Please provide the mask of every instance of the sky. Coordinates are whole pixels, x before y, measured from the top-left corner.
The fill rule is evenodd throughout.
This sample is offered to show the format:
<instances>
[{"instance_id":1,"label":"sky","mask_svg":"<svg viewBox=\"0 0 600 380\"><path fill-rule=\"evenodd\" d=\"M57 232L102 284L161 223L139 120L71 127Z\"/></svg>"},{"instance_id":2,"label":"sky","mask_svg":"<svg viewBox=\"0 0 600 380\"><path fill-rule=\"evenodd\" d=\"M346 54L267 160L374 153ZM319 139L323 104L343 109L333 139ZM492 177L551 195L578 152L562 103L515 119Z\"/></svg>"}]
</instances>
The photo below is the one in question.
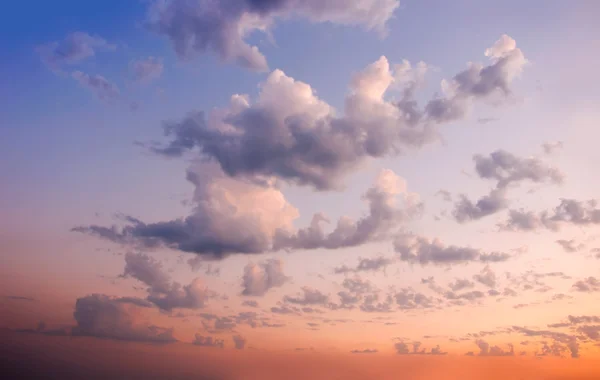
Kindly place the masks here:
<instances>
[{"instance_id":1,"label":"sky","mask_svg":"<svg viewBox=\"0 0 600 380\"><path fill-rule=\"evenodd\" d=\"M549 371L572 378L592 373L591 363L600 356L600 230L598 125L600 28L595 20L600 8L596 1L345 0L165 0L82 2L68 0L53 3L21 2L7 5L1 17L0 105L0 324L8 353L53 352L54 357L70 356L82 346L81 362L103 361L113 371L141 371L142 358L169 357L190 364L197 355L212 365L188 369L197 375L241 379L261 367L268 379L282 363L300 367L313 363L313 378L332 378L325 368L363 368L363 379L403 371L428 379L427 368L438 368L440 375L462 371L505 367L531 377ZM131 355L130 365L120 366L113 352ZM247 369L244 376L223 364L230 360Z\"/></svg>"}]
</instances>

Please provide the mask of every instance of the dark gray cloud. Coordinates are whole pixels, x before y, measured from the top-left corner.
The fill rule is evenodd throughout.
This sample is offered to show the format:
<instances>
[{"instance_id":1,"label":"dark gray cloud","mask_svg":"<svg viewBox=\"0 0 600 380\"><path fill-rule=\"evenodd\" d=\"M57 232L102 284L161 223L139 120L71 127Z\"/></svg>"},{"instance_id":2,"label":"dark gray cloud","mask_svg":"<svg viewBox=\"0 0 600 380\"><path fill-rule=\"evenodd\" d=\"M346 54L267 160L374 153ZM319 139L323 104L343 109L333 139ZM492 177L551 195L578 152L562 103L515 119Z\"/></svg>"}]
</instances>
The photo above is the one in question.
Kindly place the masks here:
<instances>
[{"instance_id":1,"label":"dark gray cloud","mask_svg":"<svg viewBox=\"0 0 600 380\"><path fill-rule=\"evenodd\" d=\"M394 242L395 251L400 255L400 260L425 265L429 264L446 265L471 262L505 261L509 259L510 255L498 252L486 253L470 247L446 246L437 239L432 241L424 237L414 235L404 234L398 236Z\"/></svg>"},{"instance_id":2,"label":"dark gray cloud","mask_svg":"<svg viewBox=\"0 0 600 380\"><path fill-rule=\"evenodd\" d=\"M581 292L599 292L600 290L600 280L590 276L590 277L585 278L574 283L572 287L575 290Z\"/></svg>"},{"instance_id":3,"label":"dark gray cloud","mask_svg":"<svg viewBox=\"0 0 600 380\"><path fill-rule=\"evenodd\" d=\"M563 198L557 207L550 211L544 211L537 213L521 210L511 210L507 221L499 226L502 230L517 231L531 231L544 228L554 231L558 230L564 225L587 226L600 224L600 210L597 206L597 200L580 201L573 199L567 199Z\"/></svg>"},{"instance_id":4,"label":"dark gray cloud","mask_svg":"<svg viewBox=\"0 0 600 380\"><path fill-rule=\"evenodd\" d=\"M389 265L393 263L393 261L391 258L387 258L383 256L379 256L371 258L360 258L356 266L354 267L349 267L345 265L338 267L334 268L334 273L339 274L357 273L361 272L378 271L385 268Z\"/></svg>"},{"instance_id":5,"label":"dark gray cloud","mask_svg":"<svg viewBox=\"0 0 600 380\"><path fill-rule=\"evenodd\" d=\"M242 286L243 288L242 295L249 296L263 296L269 289L282 286L290 279L283 273L283 262L278 259L271 259L258 264L250 263L244 268L244 274L242 278Z\"/></svg>"},{"instance_id":6,"label":"dark gray cloud","mask_svg":"<svg viewBox=\"0 0 600 380\"><path fill-rule=\"evenodd\" d=\"M212 336L203 336L197 333L196 332L195 337L195 338L193 342L194 345L206 347L220 348L224 348L224 340L211 337Z\"/></svg>"},{"instance_id":7,"label":"dark gray cloud","mask_svg":"<svg viewBox=\"0 0 600 380\"><path fill-rule=\"evenodd\" d=\"M244 349L247 343L247 339L240 335L234 335L232 338L236 349L240 350Z\"/></svg>"},{"instance_id":8,"label":"dark gray cloud","mask_svg":"<svg viewBox=\"0 0 600 380\"><path fill-rule=\"evenodd\" d=\"M132 78L135 82L142 83L148 83L157 79L162 75L164 69L164 65L162 59L154 57L147 57L147 58L135 60L130 63L130 73Z\"/></svg>"},{"instance_id":9,"label":"dark gray cloud","mask_svg":"<svg viewBox=\"0 0 600 380\"><path fill-rule=\"evenodd\" d=\"M110 103L117 99L121 94L117 85L109 81L101 75L91 75L78 71L74 71L71 75L79 84L92 92L100 100Z\"/></svg>"},{"instance_id":10,"label":"dark gray cloud","mask_svg":"<svg viewBox=\"0 0 600 380\"><path fill-rule=\"evenodd\" d=\"M527 62L521 50L516 47L516 42L509 36L503 35L492 47L486 50L485 54L492 62L487 66L477 63L470 63L467 69L459 73L449 82L445 82L444 90L445 94L432 100L426 105L425 110L428 117L439 122L451 122L464 118L469 111L470 105L474 99L506 97L511 95L510 84L515 77L519 75Z\"/></svg>"},{"instance_id":11,"label":"dark gray cloud","mask_svg":"<svg viewBox=\"0 0 600 380\"><path fill-rule=\"evenodd\" d=\"M115 298L99 294L93 294L88 296L77 299L73 316L77 324L72 330L72 334L131 341L140 341L162 343L176 342L173 334L173 330L148 324L135 318L139 315L135 310L138 306L127 299Z\"/></svg>"},{"instance_id":12,"label":"dark gray cloud","mask_svg":"<svg viewBox=\"0 0 600 380\"><path fill-rule=\"evenodd\" d=\"M53 69L57 69L66 64L70 65L79 63L88 58L95 56L96 51L108 51L115 50L116 46L108 43L106 40L98 36L92 36L85 32L76 32L69 34L63 41L56 41L37 47L36 50L46 65Z\"/></svg>"},{"instance_id":13,"label":"dark gray cloud","mask_svg":"<svg viewBox=\"0 0 600 380\"><path fill-rule=\"evenodd\" d=\"M209 52L218 56L222 61L231 62L252 70L265 71L268 67L266 59L256 46L252 46L245 40L256 31L267 32L277 19L295 16L314 22L328 22L344 25L360 25L368 29L385 30L385 25L399 5L399 0L361 0L357 2L349 3L344 0L336 0L324 2L317 0L226 0L214 2L181 0L153 1L148 13L147 27L158 34L167 37L171 42L175 51L181 58L188 59L195 55Z\"/></svg>"}]
</instances>

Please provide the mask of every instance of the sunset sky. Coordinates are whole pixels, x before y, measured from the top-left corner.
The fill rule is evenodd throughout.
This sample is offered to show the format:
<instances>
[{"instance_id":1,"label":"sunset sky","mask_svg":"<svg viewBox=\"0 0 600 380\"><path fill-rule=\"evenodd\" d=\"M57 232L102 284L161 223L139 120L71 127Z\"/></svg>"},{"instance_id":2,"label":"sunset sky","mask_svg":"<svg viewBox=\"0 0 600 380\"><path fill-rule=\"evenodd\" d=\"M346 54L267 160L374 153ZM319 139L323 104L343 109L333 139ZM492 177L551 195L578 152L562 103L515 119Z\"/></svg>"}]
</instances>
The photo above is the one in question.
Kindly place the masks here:
<instances>
[{"instance_id":1,"label":"sunset sky","mask_svg":"<svg viewBox=\"0 0 600 380\"><path fill-rule=\"evenodd\" d=\"M333 363L354 356L353 367L381 364L378 379L402 359L419 369L433 363L445 368L501 368L494 360L536 368L559 368L583 376L600 357L600 151L600 70L599 3L595 1L355 0L162 0L65 2L15 2L5 7L0 25L2 47L0 99L0 326L6 341L31 353L46 351L65 356L81 347L103 353L94 360L115 363L115 352L132 355L130 368L137 368L143 357L203 358L213 364L230 360L265 368L283 363ZM254 379L236 372L227 372L230 379Z\"/></svg>"}]
</instances>

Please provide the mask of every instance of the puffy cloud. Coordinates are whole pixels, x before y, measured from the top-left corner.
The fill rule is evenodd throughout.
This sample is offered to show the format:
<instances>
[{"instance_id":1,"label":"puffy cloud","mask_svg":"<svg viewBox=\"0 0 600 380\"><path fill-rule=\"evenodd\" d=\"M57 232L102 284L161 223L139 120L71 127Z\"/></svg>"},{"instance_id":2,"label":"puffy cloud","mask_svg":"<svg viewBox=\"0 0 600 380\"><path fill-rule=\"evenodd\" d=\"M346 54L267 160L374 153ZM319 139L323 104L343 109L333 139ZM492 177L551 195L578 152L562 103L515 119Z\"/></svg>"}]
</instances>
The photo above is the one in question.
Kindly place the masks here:
<instances>
[{"instance_id":1,"label":"puffy cloud","mask_svg":"<svg viewBox=\"0 0 600 380\"><path fill-rule=\"evenodd\" d=\"M434 307L434 300L430 297L418 292L411 288L404 288L394 294L393 296L396 303L401 310L409 310L421 308L430 308Z\"/></svg>"},{"instance_id":2,"label":"puffy cloud","mask_svg":"<svg viewBox=\"0 0 600 380\"><path fill-rule=\"evenodd\" d=\"M78 71L74 71L71 75L80 85L88 89L96 95L99 99L110 103L120 96L120 92L118 86L100 75L91 75Z\"/></svg>"},{"instance_id":3,"label":"puffy cloud","mask_svg":"<svg viewBox=\"0 0 600 380\"><path fill-rule=\"evenodd\" d=\"M94 294L77 299L74 314L77 325L72 330L73 335L81 335L132 341L141 341L163 343L168 343L177 341L173 335L173 329L169 329L147 324L143 320L138 306L126 299L114 298L99 294Z\"/></svg>"},{"instance_id":4,"label":"puffy cloud","mask_svg":"<svg viewBox=\"0 0 600 380\"><path fill-rule=\"evenodd\" d=\"M585 278L576 282L572 286L574 290L581 292L595 292L600 291L600 280L590 276L590 277Z\"/></svg>"},{"instance_id":5,"label":"puffy cloud","mask_svg":"<svg viewBox=\"0 0 600 380\"><path fill-rule=\"evenodd\" d=\"M529 212L522 210L511 210L507 221L500 225L500 229L514 231L529 231L544 228L555 231L564 225L587 226L600 224L600 210L597 206L597 200L581 201L563 198L557 207L550 211L543 211L539 213Z\"/></svg>"},{"instance_id":6,"label":"puffy cloud","mask_svg":"<svg viewBox=\"0 0 600 380\"><path fill-rule=\"evenodd\" d=\"M340 218L334 230L328 234L323 231L322 223L328 221L324 215L318 214L314 216L310 226L299 230L292 234L281 233L276 239L276 247L307 249L322 248L332 249L360 245L372 240L377 240L388 236L391 231L401 223L420 213L423 207L417 194L407 192L406 182L390 170L382 170L377 177L374 185L364 194L363 199L369 204L369 213L355 222L347 217ZM364 265L357 270L368 270L386 263L386 259L372 260L364 259L359 265ZM403 207L399 207L396 200L399 195L403 198Z\"/></svg>"},{"instance_id":7,"label":"puffy cloud","mask_svg":"<svg viewBox=\"0 0 600 380\"><path fill-rule=\"evenodd\" d=\"M274 176L292 183L307 185L323 190L340 188L343 177L368 157L379 157L401 154L408 150L418 148L438 137L436 126L445 118L427 117L418 108L413 95L426 68L423 64L413 67L407 62L392 67L384 56L361 71L355 74L350 83L350 91L345 100L343 113L337 115L332 107L317 97L309 85L287 76L280 70L273 71L261 85L257 100L252 104L247 95L233 95L229 108L213 110L207 118L202 112L191 113L180 121L165 123L165 134L172 139L167 146L154 146L154 152L177 157L198 147L201 157L208 157L218 162L229 176L244 177L261 175ZM387 93L398 89L403 93L399 101L385 100ZM504 72L502 68L486 70L495 73ZM505 87L507 81L495 81L499 86ZM511 58L497 58L503 62ZM516 48L511 55L521 51ZM475 97L467 94L468 99Z\"/></svg>"},{"instance_id":8,"label":"puffy cloud","mask_svg":"<svg viewBox=\"0 0 600 380\"><path fill-rule=\"evenodd\" d=\"M236 179L226 176L215 163L204 163L188 172L188 178L196 187L193 200L196 206L191 215L183 219L148 224L131 217L124 217L129 224L121 229L98 226L76 227L73 231L91 234L122 244L135 244L147 247L163 245L184 251L193 252L211 258L222 258L231 253L261 253L266 251L286 249L309 249L322 248L333 249L359 245L386 237L402 222L420 214L423 207L416 194L407 191L405 181L388 170L381 171L372 187L366 191L364 198L370 208L368 214L355 221L342 216L333 231L326 233L321 224L326 218L321 214L315 215L310 227L295 230L291 224L298 215L297 209L287 202L282 192L271 182L259 184L253 181ZM403 198L400 206L397 198Z\"/></svg>"},{"instance_id":9,"label":"puffy cloud","mask_svg":"<svg viewBox=\"0 0 600 380\"><path fill-rule=\"evenodd\" d=\"M464 223L470 221L477 220L495 213L506 208L508 204L506 197L506 191L503 189L493 189L490 194L482 197L474 203L466 195L461 195L452 212L453 217L460 223Z\"/></svg>"},{"instance_id":10,"label":"puffy cloud","mask_svg":"<svg viewBox=\"0 0 600 380\"><path fill-rule=\"evenodd\" d=\"M376 349L366 349L360 350L357 349L350 351L350 353L355 354L373 354L378 353L378 350Z\"/></svg>"},{"instance_id":11,"label":"puffy cloud","mask_svg":"<svg viewBox=\"0 0 600 380\"><path fill-rule=\"evenodd\" d=\"M175 51L181 58L188 59L195 55L210 52L227 62L234 62L243 67L264 72L268 67L266 59L256 46L252 46L245 41L255 31L267 32L276 20L293 16L304 18L312 22L330 22L343 25L361 25L368 29L384 30L386 24L399 4L399 0L362 0L350 3L344 0L336 0L324 2L317 0L226 0L217 2L197 0L162 0L153 2L149 10L147 26L157 34L167 37L171 42Z\"/></svg>"},{"instance_id":12,"label":"puffy cloud","mask_svg":"<svg viewBox=\"0 0 600 380\"><path fill-rule=\"evenodd\" d=\"M244 306L246 306L254 308L258 308L259 306L258 302L257 302L253 300L246 300L242 302L243 307Z\"/></svg>"},{"instance_id":13,"label":"puffy cloud","mask_svg":"<svg viewBox=\"0 0 600 380\"><path fill-rule=\"evenodd\" d=\"M195 337L195 338L193 342L194 345L206 347L220 348L224 348L224 340L211 337L212 336L203 336L197 333L196 332Z\"/></svg>"},{"instance_id":14,"label":"puffy cloud","mask_svg":"<svg viewBox=\"0 0 600 380\"><path fill-rule=\"evenodd\" d=\"M452 291L458 291L474 287L475 284L471 281L467 279L457 279L453 282L452 282L448 285Z\"/></svg>"},{"instance_id":15,"label":"puffy cloud","mask_svg":"<svg viewBox=\"0 0 600 380\"><path fill-rule=\"evenodd\" d=\"M447 265L459 263L473 262L506 261L511 256L503 253L494 252L487 254L477 249L468 247L446 246L443 243L436 239L432 241L424 237L406 234L402 234L397 237L394 242L395 251L400 254L400 260L414 263L418 263L422 265L433 264Z\"/></svg>"},{"instance_id":16,"label":"puffy cloud","mask_svg":"<svg viewBox=\"0 0 600 380\"><path fill-rule=\"evenodd\" d=\"M542 148L545 154L550 155L554 154L563 149L564 145L562 141L556 141L552 142L547 142L542 145Z\"/></svg>"},{"instance_id":17,"label":"puffy cloud","mask_svg":"<svg viewBox=\"0 0 600 380\"><path fill-rule=\"evenodd\" d=\"M378 271L393 263L393 261L391 258L387 258L383 256L378 256L373 258L359 258L359 261L356 267L349 267L345 265L338 267L334 268L334 273L338 274L342 274L363 272L374 271Z\"/></svg>"},{"instance_id":18,"label":"puffy cloud","mask_svg":"<svg viewBox=\"0 0 600 380\"><path fill-rule=\"evenodd\" d=\"M398 355L446 355L447 352L442 351L439 345L438 345L427 352L425 348L421 349L421 342L413 342L412 345L413 347L411 352L409 345L402 341L395 343L394 346Z\"/></svg>"},{"instance_id":19,"label":"puffy cloud","mask_svg":"<svg viewBox=\"0 0 600 380\"><path fill-rule=\"evenodd\" d=\"M336 304L330 303L329 306L332 309L352 309L357 306L361 311L369 313L374 312L384 313L392 311L393 300L392 295L385 295L368 280L364 280L357 275L353 277L344 279L342 284L343 290L337 293L340 303Z\"/></svg>"},{"instance_id":20,"label":"puffy cloud","mask_svg":"<svg viewBox=\"0 0 600 380\"><path fill-rule=\"evenodd\" d=\"M507 351L498 346L491 346L484 340L479 339L474 343L476 343L480 351L478 355L481 356L514 356L514 348L512 344L509 344L509 350Z\"/></svg>"},{"instance_id":21,"label":"puffy cloud","mask_svg":"<svg viewBox=\"0 0 600 380\"><path fill-rule=\"evenodd\" d=\"M487 286L491 288L495 288L497 283L497 279L495 274L487 264L484 269L478 274L474 275L473 278L478 282Z\"/></svg>"},{"instance_id":22,"label":"puffy cloud","mask_svg":"<svg viewBox=\"0 0 600 380\"><path fill-rule=\"evenodd\" d=\"M329 302L329 296L323 293L316 289L308 287L302 287L302 295L298 296L285 296L284 301L289 303L301 305L327 305Z\"/></svg>"},{"instance_id":23,"label":"puffy cloud","mask_svg":"<svg viewBox=\"0 0 600 380\"><path fill-rule=\"evenodd\" d=\"M37 47L36 50L44 62L53 69L57 69L66 64L70 65L78 63L88 58L95 56L96 51L106 51L115 50L116 46L108 43L106 40L98 36L89 35L88 33L79 31L69 34L63 41L56 41Z\"/></svg>"},{"instance_id":24,"label":"puffy cloud","mask_svg":"<svg viewBox=\"0 0 600 380\"><path fill-rule=\"evenodd\" d=\"M513 326L512 329L516 332L529 337L541 337L553 339L554 343L549 347L544 341L544 346L542 350L542 355L550 355L561 356L563 352L568 350L572 358L579 358L579 344L575 336L559 332L544 330L535 330L517 326Z\"/></svg>"},{"instance_id":25,"label":"puffy cloud","mask_svg":"<svg viewBox=\"0 0 600 380\"><path fill-rule=\"evenodd\" d=\"M263 296L270 288L279 287L289 280L289 277L285 276L283 269L283 262L278 259L272 259L258 264L249 263L244 269L244 274L242 278L242 286L243 288L242 295L251 296Z\"/></svg>"},{"instance_id":26,"label":"puffy cloud","mask_svg":"<svg viewBox=\"0 0 600 380\"><path fill-rule=\"evenodd\" d=\"M234 335L232 338L236 349L241 350L245 348L247 341L243 336L239 335Z\"/></svg>"},{"instance_id":27,"label":"puffy cloud","mask_svg":"<svg viewBox=\"0 0 600 380\"><path fill-rule=\"evenodd\" d=\"M574 239L568 240L561 239L556 241L556 243L562 247L565 252L572 253L576 252L584 248L585 244L581 243L577 244L577 243Z\"/></svg>"},{"instance_id":28,"label":"puffy cloud","mask_svg":"<svg viewBox=\"0 0 600 380\"><path fill-rule=\"evenodd\" d=\"M183 286L176 282L172 282L170 276L164 272L161 263L145 254L140 254L128 253L125 257L126 264L123 275L133 277L149 286L147 300L164 310L171 310L175 308L188 308L195 309L204 307L205 302L210 298L214 296L214 293L208 290L203 284L200 278L194 279L190 284Z\"/></svg>"},{"instance_id":29,"label":"puffy cloud","mask_svg":"<svg viewBox=\"0 0 600 380\"><path fill-rule=\"evenodd\" d=\"M509 205L506 196L506 190L509 185L527 180L536 183L541 183L545 182L559 184L563 182L565 176L559 170L544 163L539 158L531 157L522 158L503 150L497 150L487 156L477 155L473 157L476 173L482 179L496 180L496 188L491 190L489 194L474 202L462 194L453 211L454 218L460 223L477 220L505 209Z\"/></svg>"},{"instance_id":30,"label":"puffy cloud","mask_svg":"<svg viewBox=\"0 0 600 380\"><path fill-rule=\"evenodd\" d=\"M163 74L164 65L162 59L154 57L147 57L147 58L135 60L130 63L130 70L131 76L133 80L139 83L148 83L159 78Z\"/></svg>"},{"instance_id":31,"label":"puffy cloud","mask_svg":"<svg viewBox=\"0 0 600 380\"><path fill-rule=\"evenodd\" d=\"M510 185L510 184L528 180L534 183L548 183L561 184L564 180L564 174L559 170L546 164L538 158L534 157L530 157L522 158L503 150L499 150L492 152L489 156L475 155L474 158L476 171L480 178L497 180L497 188L504 188Z\"/></svg>"},{"instance_id":32,"label":"puffy cloud","mask_svg":"<svg viewBox=\"0 0 600 380\"><path fill-rule=\"evenodd\" d=\"M468 113L470 105L474 99L487 98L494 96L505 97L511 95L510 85L514 78L520 74L527 62L521 50L517 48L515 40L504 34L492 47L486 50L485 54L491 61L489 65L485 66L479 63L469 63L468 68L458 74L450 81L441 82L445 95L432 100L426 105L425 110L429 118L439 121L454 121L462 118Z\"/></svg>"}]
</instances>

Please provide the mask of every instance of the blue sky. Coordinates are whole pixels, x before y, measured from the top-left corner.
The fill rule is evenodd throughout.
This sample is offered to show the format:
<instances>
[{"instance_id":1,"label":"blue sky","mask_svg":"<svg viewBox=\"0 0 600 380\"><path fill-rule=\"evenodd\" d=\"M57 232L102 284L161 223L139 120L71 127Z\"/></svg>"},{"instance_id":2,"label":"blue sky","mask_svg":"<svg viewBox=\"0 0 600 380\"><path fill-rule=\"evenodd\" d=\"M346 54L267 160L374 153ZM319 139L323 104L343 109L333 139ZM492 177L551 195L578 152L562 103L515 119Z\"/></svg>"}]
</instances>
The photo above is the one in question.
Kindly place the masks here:
<instances>
[{"instance_id":1,"label":"blue sky","mask_svg":"<svg viewBox=\"0 0 600 380\"><path fill-rule=\"evenodd\" d=\"M426 206L423 217L401 225L401 230L431 239L439 238L446 246L467 247L492 252L521 252L511 261L490 264L499 277L528 270L565 271L573 280L598 274L593 253L598 244L598 225L582 227L574 223L560 231L498 232L498 225L507 219L507 209L552 210L562 197L585 201L598 197L600 151L596 149L599 133L600 72L594 68L600 58L600 30L595 19L600 7L596 1L478 1L404 0L386 23L386 34L337 22L314 22L308 17L278 17L268 33L254 32L244 41L257 46L267 59L269 71L259 73L220 59L210 52L182 60L168 40L145 27L149 1L104 1L16 2L6 6L0 18L0 41L4 54L0 64L0 210L0 253L12 277L4 284L12 289L24 288L35 297L40 278L56 278L65 288L54 295L72 303L77 286L83 294L140 295L130 280L123 281L123 254L140 249L70 231L75 226L108 226L119 222L114 214L130 215L148 224L182 219L197 214L209 191L186 180L186 172L201 155L166 158L147 149L152 142L169 143L161 128L165 122L179 122L192 112L227 107L233 94L248 94L251 100L256 99L272 71L278 68L291 78L309 84L319 98L342 115L353 78L384 55L390 64L426 62L429 69L416 98L422 108L429 100L442 95L441 83L466 70L468 62L494 63L483 53L505 34L527 58L523 72L510 80L510 95L495 104L487 98L474 103L467 115L439 127L440 139L408 153L365 160L346 175L343 191L316 191L310 186L294 186L280 171L266 174L284 182L282 188L269 187L267 196L233 175L221 191L243 199L241 188L277 203L280 195L299 212L293 228L308 226L314 213L325 212L333 222L345 215L358 219L370 210L362 195L375 186L381 169L390 169L407 182L408 192L417 193ZM297 293L306 285L336 294L344 278L332 278L331 269L367 257L398 255L388 238L368 240L342 249L299 249L291 244L292 253L266 251L253 256L236 253L215 263L221 270L220 277L204 276L206 284L229 296L227 307L240 307L239 282L247 266L271 258L283 261L292 280L260 300L270 306L285 304L283 296ZM509 192L508 205L466 224L451 215L461 193L475 201L498 186L475 171L474 154L488 155L500 148L545 169L557 168L567 177L563 183L528 173ZM385 275L379 271L370 279L381 288L427 287L421 279L433 276L441 283L478 274L483 263L461 263L455 266L409 264L397 259ZM563 306L544 303L551 293L519 295L534 311L522 311L504 303L491 301L482 308L471 310L476 328L497 327L503 308L514 321L549 323L564 316ZM97 48L94 55L55 71L38 54L39 47L65 38L78 31L103 39L114 48ZM187 285L196 275L185 261L204 253L171 247L155 249L146 245L147 253L161 261L177 281ZM404 323L415 323L420 334L426 327L448 319L447 335L467 333L470 327L459 316L432 312L416 322L404 313L396 318ZM103 77L118 88L119 96L104 102L73 78L75 71ZM132 63L150 57L160 59L165 69L150 83L138 83L130 76ZM589 303L597 295L584 294L573 300L574 313L594 312ZM586 247L568 257L556 240L571 240ZM325 339L351 344L349 337L337 331ZM559 153L545 154L542 145L561 142ZM384 346L379 339L388 333L378 329L369 345ZM453 193L451 204L436 194L440 189ZM290 215L281 212L273 224L284 223ZM240 204L265 217L267 211ZM558 294L564 283L551 283ZM70 310L55 318L63 323ZM211 170L200 165L200 177ZM189 333L194 328L183 324L181 330ZM307 322L300 317L290 324ZM108 248L113 254L97 253ZM224 229L239 229L238 223Z\"/></svg>"}]
</instances>

